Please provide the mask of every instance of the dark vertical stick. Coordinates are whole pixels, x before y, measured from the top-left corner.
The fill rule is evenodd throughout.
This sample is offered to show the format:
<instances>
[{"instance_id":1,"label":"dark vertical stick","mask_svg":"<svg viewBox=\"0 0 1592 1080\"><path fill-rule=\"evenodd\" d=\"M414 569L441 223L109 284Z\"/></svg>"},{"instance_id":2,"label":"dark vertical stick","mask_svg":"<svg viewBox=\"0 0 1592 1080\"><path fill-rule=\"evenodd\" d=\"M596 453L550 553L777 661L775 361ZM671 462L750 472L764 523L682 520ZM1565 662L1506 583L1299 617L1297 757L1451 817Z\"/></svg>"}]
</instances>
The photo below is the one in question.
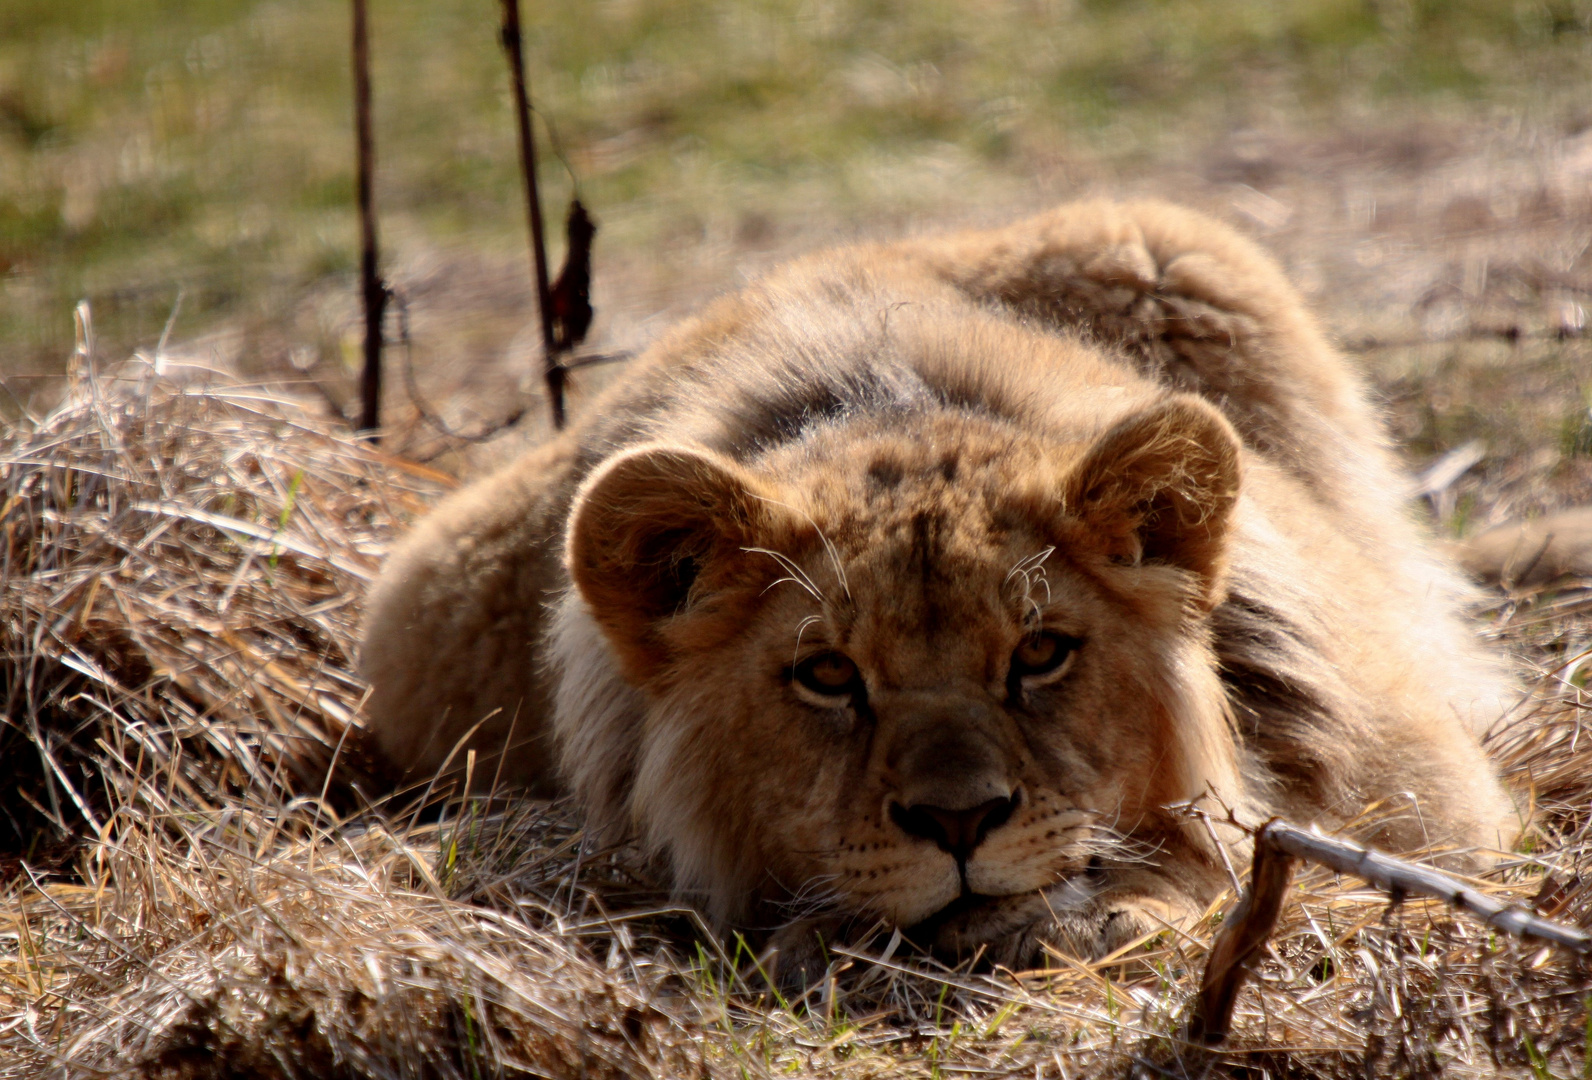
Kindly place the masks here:
<instances>
[{"instance_id":1,"label":"dark vertical stick","mask_svg":"<svg viewBox=\"0 0 1592 1080\"><path fill-rule=\"evenodd\" d=\"M1254 845L1250 885L1247 894L1234 910L1212 944L1202 985L1187 1026L1186 1038L1195 1044L1217 1045L1227 1038L1237 997L1279 919L1297 859L1273 845L1264 827L1257 835Z\"/></svg>"},{"instance_id":2,"label":"dark vertical stick","mask_svg":"<svg viewBox=\"0 0 1592 1080\"><path fill-rule=\"evenodd\" d=\"M1274 818L1255 833L1250 885L1247 896L1232 913L1213 942L1204 977L1185 1034L1190 1042L1215 1045L1227 1037L1237 996L1278 921L1297 861L1306 860L1341 873L1353 874L1388 892L1394 904L1409 894L1436 897L1472 913L1499 930L1556 944L1581 956L1592 955L1592 932L1539 916L1523 907L1480 892L1449 873L1394 857L1353 842L1308 831Z\"/></svg>"},{"instance_id":3,"label":"dark vertical stick","mask_svg":"<svg viewBox=\"0 0 1592 1080\"><path fill-rule=\"evenodd\" d=\"M382 331L387 292L378 272L377 230L373 204L374 144L371 115L371 95L366 0L353 0L353 53L357 146L357 184L362 237L361 276L365 323L364 364L361 381L361 414L358 429L374 441L378 437L382 364Z\"/></svg>"},{"instance_id":4,"label":"dark vertical stick","mask_svg":"<svg viewBox=\"0 0 1592 1080\"><path fill-rule=\"evenodd\" d=\"M536 154L524 67L522 38L518 0L502 0L502 44L506 51L511 71L522 172L524 180L531 236L531 248L544 347L544 375L555 429L562 429L565 422L563 393L565 372L560 363L553 325L553 317L541 205L539 195Z\"/></svg>"}]
</instances>

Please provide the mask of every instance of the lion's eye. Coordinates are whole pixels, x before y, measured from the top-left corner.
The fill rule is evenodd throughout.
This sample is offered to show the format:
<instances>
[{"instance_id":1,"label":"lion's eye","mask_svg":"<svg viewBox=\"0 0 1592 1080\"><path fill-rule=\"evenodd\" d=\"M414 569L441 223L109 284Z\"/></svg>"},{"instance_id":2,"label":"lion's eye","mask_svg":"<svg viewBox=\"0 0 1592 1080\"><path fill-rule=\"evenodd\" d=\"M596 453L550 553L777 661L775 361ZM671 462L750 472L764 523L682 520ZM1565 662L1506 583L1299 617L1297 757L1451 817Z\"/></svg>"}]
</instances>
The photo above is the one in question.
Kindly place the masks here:
<instances>
[{"instance_id":1,"label":"lion's eye","mask_svg":"<svg viewBox=\"0 0 1592 1080\"><path fill-rule=\"evenodd\" d=\"M1057 677L1066 670L1077 650L1082 644L1081 640L1051 631L1043 631L1027 637L1013 652L1010 669L1012 678L1026 680L1048 676Z\"/></svg>"},{"instance_id":2,"label":"lion's eye","mask_svg":"<svg viewBox=\"0 0 1592 1080\"><path fill-rule=\"evenodd\" d=\"M862 689L860 674L854 662L842 653L831 651L819 653L806 659L796 666L792 673L794 680L804 689L825 699L840 699L853 696Z\"/></svg>"}]
</instances>

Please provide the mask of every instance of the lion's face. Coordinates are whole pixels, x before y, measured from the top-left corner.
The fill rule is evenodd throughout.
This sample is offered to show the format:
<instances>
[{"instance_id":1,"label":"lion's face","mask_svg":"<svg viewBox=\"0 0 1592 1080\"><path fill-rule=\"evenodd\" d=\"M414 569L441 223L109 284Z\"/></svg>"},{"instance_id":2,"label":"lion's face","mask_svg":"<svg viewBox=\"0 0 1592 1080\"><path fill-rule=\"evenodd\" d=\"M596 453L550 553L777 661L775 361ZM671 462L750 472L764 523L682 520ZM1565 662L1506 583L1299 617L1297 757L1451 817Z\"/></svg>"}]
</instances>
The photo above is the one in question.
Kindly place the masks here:
<instances>
[{"instance_id":1,"label":"lion's face","mask_svg":"<svg viewBox=\"0 0 1592 1080\"><path fill-rule=\"evenodd\" d=\"M1044 444L990 422L951 416L907 429L834 430L748 470L696 452L657 447L631 453L592 479L577 505L570 534L570 572L630 681L644 693L647 714L634 730L627 807L631 825L669 855L684 886L701 890L726 914L744 914L749 902L809 904L883 917L901 926L955 923L960 937L979 939L1047 890L1056 904L1087 894L1091 858L1123 859L1120 840L1162 806L1230 785L1232 766L1201 620L1220 594L1222 535L1237 485L1236 456L1227 426L1207 407L1179 399L1136 416L1094 441ZM578 785L584 763L568 763Z\"/></svg>"}]
</instances>

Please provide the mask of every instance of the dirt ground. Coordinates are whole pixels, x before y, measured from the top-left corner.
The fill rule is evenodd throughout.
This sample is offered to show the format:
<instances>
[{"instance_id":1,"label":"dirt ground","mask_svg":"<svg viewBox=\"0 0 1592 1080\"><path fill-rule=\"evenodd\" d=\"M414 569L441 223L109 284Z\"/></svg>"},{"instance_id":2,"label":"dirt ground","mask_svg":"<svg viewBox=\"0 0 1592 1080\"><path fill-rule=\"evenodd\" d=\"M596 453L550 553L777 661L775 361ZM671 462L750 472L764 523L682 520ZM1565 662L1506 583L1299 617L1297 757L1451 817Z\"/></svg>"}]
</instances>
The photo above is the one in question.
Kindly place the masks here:
<instances>
[{"instance_id":1,"label":"dirt ground","mask_svg":"<svg viewBox=\"0 0 1592 1080\"><path fill-rule=\"evenodd\" d=\"M828 244L1009 219L1079 195L1158 196L1202 208L1250 232L1281 260L1343 348L1360 357L1384 398L1392 431L1417 470L1461 448L1474 463L1431 501L1444 530L1458 533L1588 500L1592 493L1592 374L1585 334L1592 279L1592 128L1543 129L1501 115L1491 120L1426 118L1401 124L1387 119L1325 131L1243 129L1155 161L1081 157L1036 158L1028 181L960 191L940 212L861 222L814 212L785 219L753 214L728 228L687 232L667 252L615 252L597 240L593 294L598 316L582 355L636 353L674 320L781 259ZM524 260L430 250L405 253L392 277L410 312L414 369L422 400L459 431L477 430L508 412L508 403L539 392L539 351ZM533 401L526 423L489 444L468 446L418 422L396 349L387 400L400 447L469 472L545 435L543 405ZM309 378L330 403L350 409L354 382L342 366L322 363L298 372L303 346L277 350L274 375ZM357 319L346 298L306 301L298 320L304 340L345 329ZM579 372L571 390L576 410L620 365Z\"/></svg>"},{"instance_id":2,"label":"dirt ground","mask_svg":"<svg viewBox=\"0 0 1592 1080\"><path fill-rule=\"evenodd\" d=\"M1219 912L1195 932L1155 943L1130 970L1083 964L988 977L897 955L884 937L838 960L817 1009L772 1001L741 954L641 888L623 857L588 852L569 813L532 806L498 820L451 802L436 825L366 817L355 716L363 692L353 664L361 595L389 541L460 473L478 470L545 434L523 261L398 243L391 276L408 309L419 393L453 425L489 423L532 393L527 422L479 445L440 436L417 418L396 348L387 402L393 429L380 451L351 439L336 413L352 400L348 342L358 314L338 292L308 296L276 339L233 333L169 342L163 362L173 384L217 365L231 376L188 395L79 376L67 408L17 434L0 465L7 575L0 572L0 682L35 723L1 731L33 771L37 819L70 818L68 854L50 863L25 850L0 864L0 1075L187 1077L581 1075L1150 1076L1572 1075L1585 1069L1589 973L1582 960L1515 943L1436 904L1389 907L1386 895L1320 871L1307 874L1240 1009L1234 1039L1214 1057L1177 1039ZM1588 499L1592 462L1584 304L1592 284L1592 133L1470 118L1322 130L1257 129L1138 156L1033 156L1016 180L971 184L931 212L736 216L685 228L666 250L596 250L594 353L637 352L675 318L779 259L826 243L1007 219L1080 194L1160 195L1232 220L1278 254L1340 344L1365 362L1439 528L1452 534ZM1507 775L1538 803L1538 830L1486 888L1573 923L1592 919L1592 756L1581 729L1592 590L1578 580L1538 592L1492 592L1479 614L1528 680L1519 716L1490 746ZM75 776L89 828L44 796ZM285 402L234 380L242 376L310 391ZM619 364L577 376L577 409Z\"/></svg>"}]
</instances>

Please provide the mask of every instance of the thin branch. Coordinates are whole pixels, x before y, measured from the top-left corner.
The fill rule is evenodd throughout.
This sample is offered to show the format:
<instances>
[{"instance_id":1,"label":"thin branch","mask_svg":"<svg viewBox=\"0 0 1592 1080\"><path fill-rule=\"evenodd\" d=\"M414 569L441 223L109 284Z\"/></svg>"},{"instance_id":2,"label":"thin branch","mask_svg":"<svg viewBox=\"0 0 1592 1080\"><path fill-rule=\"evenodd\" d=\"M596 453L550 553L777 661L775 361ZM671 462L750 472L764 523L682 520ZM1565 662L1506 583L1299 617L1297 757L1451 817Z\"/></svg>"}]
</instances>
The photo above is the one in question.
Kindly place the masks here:
<instances>
[{"instance_id":1,"label":"thin branch","mask_svg":"<svg viewBox=\"0 0 1592 1080\"><path fill-rule=\"evenodd\" d=\"M382 368L382 331L388 290L378 273L377 227L373 203L374 141L372 123L367 9L366 0L353 0L353 54L357 148L357 173L358 199L361 227L361 281L365 323L364 344L364 365L361 380L361 411L359 428L372 442L378 439Z\"/></svg>"},{"instance_id":2,"label":"thin branch","mask_svg":"<svg viewBox=\"0 0 1592 1080\"><path fill-rule=\"evenodd\" d=\"M473 433L454 430L422 395L414 373L412 341L407 300L401 291L393 290L390 295L396 307L399 329L399 342L404 352L403 372L407 391L412 404L423 421L446 438L464 443L477 443L486 441L519 422L525 414L525 407L521 405L499 420L485 423Z\"/></svg>"},{"instance_id":3,"label":"thin branch","mask_svg":"<svg viewBox=\"0 0 1592 1080\"><path fill-rule=\"evenodd\" d=\"M565 424L564 391L565 372L558 360L559 353L554 333L553 310L545 244L544 226L538 184L536 152L530 117L530 108L523 56L523 44L518 0L501 0L502 14L501 40L509 61L521 163L531 235L531 251L544 349L544 373L554 429L561 430Z\"/></svg>"},{"instance_id":4,"label":"thin branch","mask_svg":"<svg viewBox=\"0 0 1592 1080\"><path fill-rule=\"evenodd\" d=\"M1525 329L1513 323L1494 327L1473 327L1451 333L1436 335L1418 335L1400 338L1363 337L1340 342L1339 347L1349 353L1368 353L1400 348L1412 348L1429 345L1472 341L1499 340L1513 343L1525 340L1569 340L1586 336L1581 328L1565 325L1545 328Z\"/></svg>"},{"instance_id":5,"label":"thin branch","mask_svg":"<svg viewBox=\"0 0 1592 1080\"><path fill-rule=\"evenodd\" d=\"M1276 927L1297 860L1311 861L1340 873L1355 875L1382 889L1398 901L1411 893L1437 898L1473 914L1495 928L1517 936L1532 937L1555 944L1582 956L1592 952L1592 933L1536 915L1517 904L1504 902L1473 889L1452 875L1343 840L1331 838L1273 819L1256 832L1249 893L1232 913L1213 944L1201 988L1186 1030L1191 1043L1217 1044L1227 1036L1236 999L1254 961Z\"/></svg>"},{"instance_id":6,"label":"thin branch","mask_svg":"<svg viewBox=\"0 0 1592 1080\"><path fill-rule=\"evenodd\" d=\"M1249 889L1212 944L1202 985L1188 1024L1187 1037L1191 1043L1218 1044L1226 1038L1237 997L1253 964L1278 922L1297 859L1266 842L1266 828L1255 839Z\"/></svg>"}]
</instances>

